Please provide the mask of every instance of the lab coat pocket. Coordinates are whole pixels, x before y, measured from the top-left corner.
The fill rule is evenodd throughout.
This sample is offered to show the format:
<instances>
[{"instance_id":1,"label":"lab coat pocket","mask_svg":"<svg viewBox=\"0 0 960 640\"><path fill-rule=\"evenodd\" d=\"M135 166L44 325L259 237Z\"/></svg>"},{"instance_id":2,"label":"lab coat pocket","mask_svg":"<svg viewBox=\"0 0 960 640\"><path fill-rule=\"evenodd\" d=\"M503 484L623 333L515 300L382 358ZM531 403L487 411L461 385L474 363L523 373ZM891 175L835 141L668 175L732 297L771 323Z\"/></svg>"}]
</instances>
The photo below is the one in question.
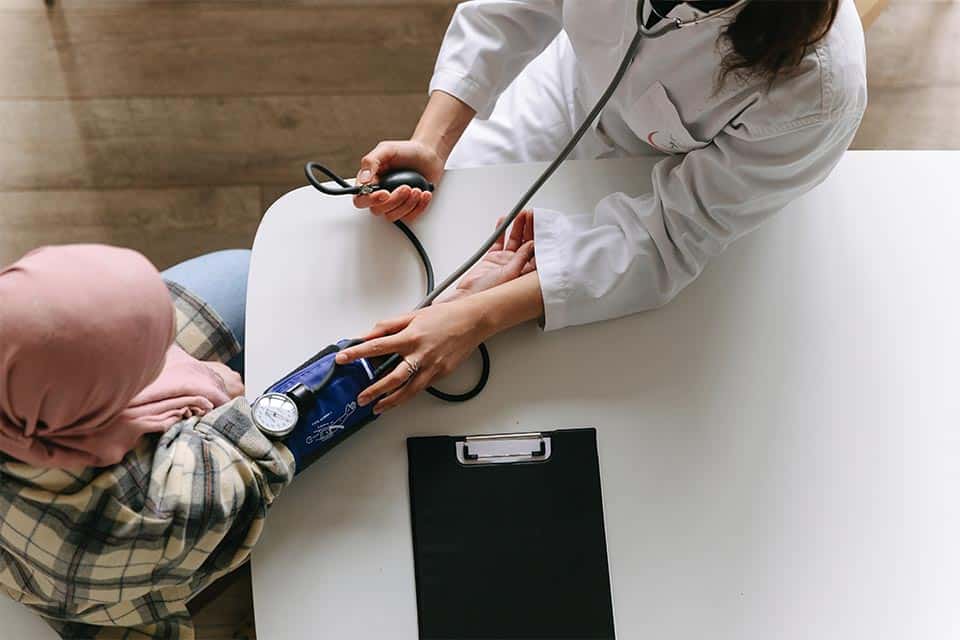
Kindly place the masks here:
<instances>
[{"instance_id":1,"label":"lab coat pocket","mask_svg":"<svg viewBox=\"0 0 960 640\"><path fill-rule=\"evenodd\" d=\"M624 119L636 135L656 150L668 154L680 154L707 146L708 142L699 141L690 134L679 113L660 82L655 82L638 98L624 115Z\"/></svg>"}]
</instances>

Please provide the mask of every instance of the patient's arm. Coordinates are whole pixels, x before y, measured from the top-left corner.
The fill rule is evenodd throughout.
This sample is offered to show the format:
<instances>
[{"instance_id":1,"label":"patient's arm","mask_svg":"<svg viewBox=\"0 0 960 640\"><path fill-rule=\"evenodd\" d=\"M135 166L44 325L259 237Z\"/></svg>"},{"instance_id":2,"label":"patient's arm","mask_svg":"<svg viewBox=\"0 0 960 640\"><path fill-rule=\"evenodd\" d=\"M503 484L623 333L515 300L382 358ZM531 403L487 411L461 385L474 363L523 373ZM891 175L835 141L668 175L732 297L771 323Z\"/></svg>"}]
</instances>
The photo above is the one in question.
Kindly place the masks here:
<instances>
[{"instance_id":1,"label":"patient's arm","mask_svg":"<svg viewBox=\"0 0 960 640\"><path fill-rule=\"evenodd\" d=\"M437 302L448 302L498 286L536 269L534 254L533 215L532 211L524 211L517 218L511 227L509 239L503 234L479 263L463 276L454 289L444 293ZM503 221L502 217L497 223L497 228Z\"/></svg>"}]
</instances>

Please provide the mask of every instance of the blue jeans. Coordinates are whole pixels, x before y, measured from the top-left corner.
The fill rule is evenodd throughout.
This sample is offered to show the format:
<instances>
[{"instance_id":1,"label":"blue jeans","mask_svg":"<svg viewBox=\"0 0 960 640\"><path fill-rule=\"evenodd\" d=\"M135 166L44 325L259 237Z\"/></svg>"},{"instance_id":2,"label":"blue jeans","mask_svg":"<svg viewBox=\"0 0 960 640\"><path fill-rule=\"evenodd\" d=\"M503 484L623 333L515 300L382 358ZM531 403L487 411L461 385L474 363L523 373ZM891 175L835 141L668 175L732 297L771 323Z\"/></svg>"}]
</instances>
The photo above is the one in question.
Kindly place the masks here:
<instances>
[{"instance_id":1,"label":"blue jeans","mask_svg":"<svg viewBox=\"0 0 960 640\"><path fill-rule=\"evenodd\" d=\"M204 301L218 313L243 349L245 337L245 311L247 284L251 250L226 250L203 255L176 265L162 273L163 278L180 285ZM227 364L242 376L244 372L244 352L242 351Z\"/></svg>"}]
</instances>

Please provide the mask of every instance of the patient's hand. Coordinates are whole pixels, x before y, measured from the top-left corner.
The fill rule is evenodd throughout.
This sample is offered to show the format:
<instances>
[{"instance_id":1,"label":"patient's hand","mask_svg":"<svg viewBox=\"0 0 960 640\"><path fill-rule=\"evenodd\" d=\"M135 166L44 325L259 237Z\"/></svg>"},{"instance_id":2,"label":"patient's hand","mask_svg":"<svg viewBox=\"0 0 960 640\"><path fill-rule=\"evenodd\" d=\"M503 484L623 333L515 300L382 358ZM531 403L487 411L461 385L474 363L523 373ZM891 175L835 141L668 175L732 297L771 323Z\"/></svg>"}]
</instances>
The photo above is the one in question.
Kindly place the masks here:
<instances>
[{"instance_id":1,"label":"patient's hand","mask_svg":"<svg viewBox=\"0 0 960 640\"><path fill-rule=\"evenodd\" d=\"M243 395L245 391L243 381L239 374L232 370L226 365L219 362L211 361L206 361L201 363L207 367L220 387L231 399L239 397Z\"/></svg>"},{"instance_id":2,"label":"patient's hand","mask_svg":"<svg viewBox=\"0 0 960 640\"><path fill-rule=\"evenodd\" d=\"M534 231L533 212L528 210L520 213L511 227L509 239L505 239L506 233L495 243L480 262L461 278L455 289L442 295L437 301L439 303L452 301L482 291L487 290L535 270L536 266L534 254ZM497 227L502 223L503 217L497 221Z\"/></svg>"}]
</instances>

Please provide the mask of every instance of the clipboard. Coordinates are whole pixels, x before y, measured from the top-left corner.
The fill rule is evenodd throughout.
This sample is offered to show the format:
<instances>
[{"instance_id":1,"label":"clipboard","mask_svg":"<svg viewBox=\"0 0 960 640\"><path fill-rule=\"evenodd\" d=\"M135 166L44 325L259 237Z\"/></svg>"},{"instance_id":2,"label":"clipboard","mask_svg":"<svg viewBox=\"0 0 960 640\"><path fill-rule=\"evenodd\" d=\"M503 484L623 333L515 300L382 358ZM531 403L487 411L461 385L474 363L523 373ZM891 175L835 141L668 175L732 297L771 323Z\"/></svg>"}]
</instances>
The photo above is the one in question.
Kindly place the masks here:
<instances>
[{"instance_id":1,"label":"clipboard","mask_svg":"<svg viewBox=\"0 0 960 640\"><path fill-rule=\"evenodd\" d=\"M595 428L543 432L461 437L416 437L407 439L411 511L420 640L609 640L615 636Z\"/></svg>"}]
</instances>

